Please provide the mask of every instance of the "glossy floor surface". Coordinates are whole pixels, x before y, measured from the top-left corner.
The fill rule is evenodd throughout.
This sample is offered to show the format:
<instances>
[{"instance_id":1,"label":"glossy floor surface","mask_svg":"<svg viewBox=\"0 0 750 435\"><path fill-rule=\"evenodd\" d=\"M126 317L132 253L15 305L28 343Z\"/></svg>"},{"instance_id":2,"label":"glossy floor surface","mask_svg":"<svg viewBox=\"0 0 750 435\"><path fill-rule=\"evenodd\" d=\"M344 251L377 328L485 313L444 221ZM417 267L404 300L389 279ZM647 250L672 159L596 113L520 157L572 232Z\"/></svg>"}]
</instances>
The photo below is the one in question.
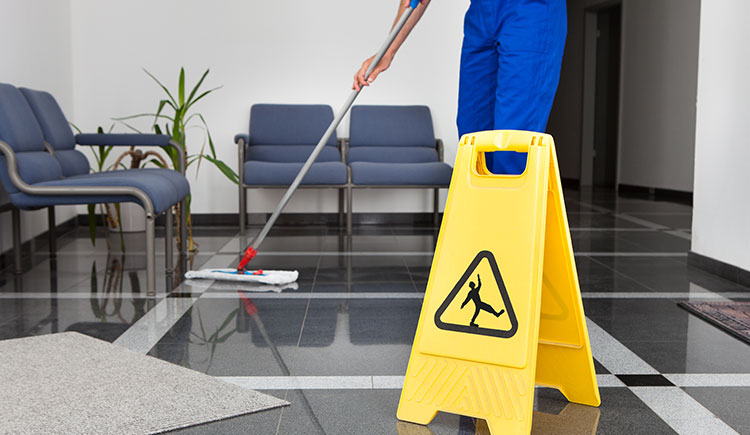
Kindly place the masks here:
<instances>
[{"instance_id":1,"label":"glossy floor surface","mask_svg":"<svg viewBox=\"0 0 750 435\"><path fill-rule=\"evenodd\" d=\"M25 273L18 278L5 270L0 277L0 339L75 330L290 401L292 406L182 430L186 434L250 433L265 434L488 434L484 421L440 413L428 427L398 422L394 416L429 273L436 233L431 227L361 226L350 239L331 227L280 227L273 230L253 264L259 268L299 269L299 282L279 292L258 292L270 289L213 282L179 283L160 273L158 296L147 299L141 235L125 236L125 254L119 249L119 236L110 236L110 250L102 236L93 247L84 228L59 236L57 256L51 257L45 245L25 254ZM566 191L567 209L602 400L600 409L568 403L557 390L536 388L533 433L576 434L750 433L750 346L679 308L676 303L687 300L749 300L750 290L686 265L690 243L691 207L682 204L618 197L611 193ZM190 257L188 268L237 266L238 255L257 228L241 238L234 228L195 228L199 251Z\"/></svg>"}]
</instances>

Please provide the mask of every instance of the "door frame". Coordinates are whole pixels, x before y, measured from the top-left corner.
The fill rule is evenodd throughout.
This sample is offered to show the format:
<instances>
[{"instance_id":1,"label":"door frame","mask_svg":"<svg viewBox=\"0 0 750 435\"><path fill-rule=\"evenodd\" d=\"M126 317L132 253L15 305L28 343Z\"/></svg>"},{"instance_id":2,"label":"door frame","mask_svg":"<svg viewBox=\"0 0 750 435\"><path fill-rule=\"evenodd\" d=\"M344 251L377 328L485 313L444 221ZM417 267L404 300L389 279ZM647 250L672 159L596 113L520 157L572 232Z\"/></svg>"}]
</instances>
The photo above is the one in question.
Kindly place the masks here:
<instances>
[{"instance_id":1,"label":"door frame","mask_svg":"<svg viewBox=\"0 0 750 435\"><path fill-rule=\"evenodd\" d=\"M597 15L599 11L619 4L621 8L620 45L620 62L618 112L618 127L616 147L617 161L615 179L615 187L619 186L621 143L622 107L624 62L623 56L625 45L625 31L623 23L625 22L625 10L622 0L603 0L584 9L583 85L582 108L581 143L579 185L584 186L591 186L593 182L595 115L597 48L598 31L597 20Z\"/></svg>"}]
</instances>

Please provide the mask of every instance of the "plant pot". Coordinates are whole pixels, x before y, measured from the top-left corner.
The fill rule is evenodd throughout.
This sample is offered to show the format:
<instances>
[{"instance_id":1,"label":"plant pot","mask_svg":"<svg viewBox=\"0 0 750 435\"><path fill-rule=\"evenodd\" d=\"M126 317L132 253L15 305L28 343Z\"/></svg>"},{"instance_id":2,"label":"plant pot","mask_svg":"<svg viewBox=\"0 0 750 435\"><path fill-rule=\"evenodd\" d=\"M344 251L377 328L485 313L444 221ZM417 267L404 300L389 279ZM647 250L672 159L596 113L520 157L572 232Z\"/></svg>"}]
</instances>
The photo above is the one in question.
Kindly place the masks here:
<instances>
[{"instance_id":1,"label":"plant pot","mask_svg":"<svg viewBox=\"0 0 750 435\"><path fill-rule=\"evenodd\" d=\"M139 204L130 202L120 203L120 221L123 232L141 232L145 231L146 224L145 223L145 211ZM111 210L114 210L114 206L112 206Z\"/></svg>"}]
</instances>

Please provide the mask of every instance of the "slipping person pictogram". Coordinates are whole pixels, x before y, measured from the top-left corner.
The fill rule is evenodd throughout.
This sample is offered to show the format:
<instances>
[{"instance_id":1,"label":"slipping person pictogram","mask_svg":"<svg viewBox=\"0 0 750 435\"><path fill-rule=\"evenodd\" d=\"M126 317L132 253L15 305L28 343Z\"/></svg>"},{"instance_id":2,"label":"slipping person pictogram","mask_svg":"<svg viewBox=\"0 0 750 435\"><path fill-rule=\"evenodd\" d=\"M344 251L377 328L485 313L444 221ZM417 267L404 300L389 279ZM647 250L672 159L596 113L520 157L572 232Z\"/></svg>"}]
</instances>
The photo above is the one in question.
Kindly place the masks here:
<instances>
[{"instance_id":1,"label":"slipping person pictogram","mask_svg":"<svg viewBox=\"0 0 750 435\"><path fill-rule=\"evenodd\" d=\"M482 301L479 292L481 288L481 278L479 274L477 276L478 280L476 285L473 281L469 283L470 290L465 300L461 306L462 310L470 300L474 302L475 307L475 311L470 323L469 326L476 327L480 326L474 322L481 310L488 312L496 317L498 317L503 314L505 310L496 311L488 304Z\"/></svg>"}]
</instances>

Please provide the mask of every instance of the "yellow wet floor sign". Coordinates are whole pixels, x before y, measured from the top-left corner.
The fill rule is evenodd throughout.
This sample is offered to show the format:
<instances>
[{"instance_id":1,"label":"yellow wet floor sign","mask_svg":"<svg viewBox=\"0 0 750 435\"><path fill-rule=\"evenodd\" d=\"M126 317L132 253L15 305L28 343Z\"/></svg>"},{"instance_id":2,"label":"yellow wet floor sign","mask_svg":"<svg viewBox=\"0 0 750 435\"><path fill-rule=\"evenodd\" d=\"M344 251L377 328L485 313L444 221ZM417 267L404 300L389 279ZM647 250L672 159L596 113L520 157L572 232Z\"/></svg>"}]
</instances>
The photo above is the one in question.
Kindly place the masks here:
<instances>
[{"instance_id":1,"label":"yellow wet floor sign","mask_svg":"<svg viewBox=\"0 0 750 435\"><path fill-rule=\"evenodd\" d=\"M484 419L492 434L524 434L531 430L535 384L557 388L572 402L598 407L600 402L566 216L554 143L550 135L520 131L488 131L466 135L461 139L443 220L397 414L399 420L428 424L439 410ZM487 170L483 153L502 150L528 153L526 170L520 175L494 175Z\"/></svg>"}]
</instances>

